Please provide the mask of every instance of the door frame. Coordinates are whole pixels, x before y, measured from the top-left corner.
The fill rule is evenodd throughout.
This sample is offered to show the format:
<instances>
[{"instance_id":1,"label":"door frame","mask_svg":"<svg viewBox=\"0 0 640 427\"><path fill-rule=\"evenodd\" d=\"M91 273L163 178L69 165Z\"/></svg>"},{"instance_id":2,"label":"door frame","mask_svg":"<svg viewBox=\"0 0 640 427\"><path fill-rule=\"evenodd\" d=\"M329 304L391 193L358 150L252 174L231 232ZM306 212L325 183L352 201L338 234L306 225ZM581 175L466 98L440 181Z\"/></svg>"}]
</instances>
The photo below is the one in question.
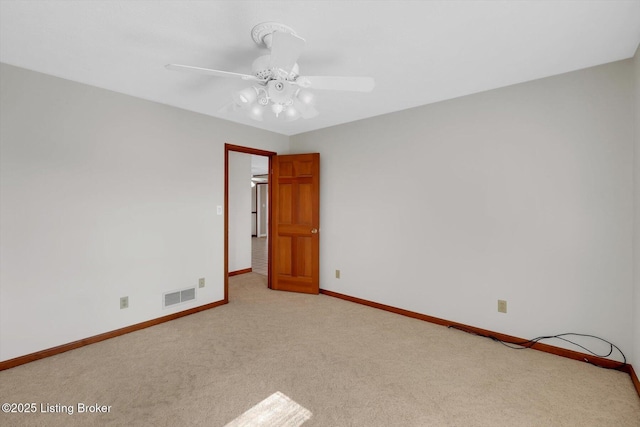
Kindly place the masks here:
<instances>
[{"instance_id":1,"label":"door frame","mask_svg":"<svg viewBox=\"0 0 640 427\"><path fill-rule=\"evenodd\" d=\"M278 153L269 151L225 143L224 197L224 302L229 303L228 281L229 277L228 255L229 249L229 209L228 205L229 197L229 152L235 152L258 155L268 157L268 182L272 182L272 158ZM272 192L268 191L268 203L267 215L268 225L268 239L272 232L272 223L271 219L272 205ZM271 288L271 243L268 246L268 271L267 280L268 288Z\"/></svg>"}]
</instances>

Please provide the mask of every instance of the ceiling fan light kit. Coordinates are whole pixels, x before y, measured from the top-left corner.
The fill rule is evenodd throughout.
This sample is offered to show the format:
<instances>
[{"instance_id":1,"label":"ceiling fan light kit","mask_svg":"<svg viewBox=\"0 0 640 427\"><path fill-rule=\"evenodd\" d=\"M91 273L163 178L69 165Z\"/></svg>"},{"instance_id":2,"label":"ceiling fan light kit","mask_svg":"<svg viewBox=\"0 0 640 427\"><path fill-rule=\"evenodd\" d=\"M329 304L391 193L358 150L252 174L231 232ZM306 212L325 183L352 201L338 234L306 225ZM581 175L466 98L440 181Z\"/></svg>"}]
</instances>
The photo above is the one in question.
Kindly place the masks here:
<instances>
[{"instance_id":1,"label":"ceiling fan light kit","mask_svg":"<svg viewBox=\"0 0 640 427\"><path fill-rule=\"evenodd\" d=\"M241 109L251 118L258 121L264 121L265 112L270 110L276 118L286 121L293 121L300 118L307 119L315 117L319 114L315 107L315 95L307 89L371 92L375 85L374 79L370 77L308 76L300 76L297 61L305 45L305 40L299 37L291 27L274 22L267 22L256 25L250 33L255 43L270 49L270 54L259 57L252 63L252 75L174 64L169 64L165 67L172 70L195 72L220 77L237 78L253 82L252 86L247 87L233 94L233 111Z\"/></svg>"}]
</instances>

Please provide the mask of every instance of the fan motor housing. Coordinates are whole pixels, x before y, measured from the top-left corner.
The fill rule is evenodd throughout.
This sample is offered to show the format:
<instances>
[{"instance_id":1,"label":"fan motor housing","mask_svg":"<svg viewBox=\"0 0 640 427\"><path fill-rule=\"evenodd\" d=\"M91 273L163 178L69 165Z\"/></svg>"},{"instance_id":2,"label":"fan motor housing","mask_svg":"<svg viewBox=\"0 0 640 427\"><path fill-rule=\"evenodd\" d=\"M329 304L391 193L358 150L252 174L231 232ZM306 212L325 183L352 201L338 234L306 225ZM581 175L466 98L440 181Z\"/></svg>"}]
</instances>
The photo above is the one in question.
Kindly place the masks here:
<instances>
[{"instance_id":1,"label":"fan motor housing","mask_svg":"<svg viewBox=\"0 0 640 427\"><path fill-rule=\"evenodd\" d=\"M278 72L270 68L270 55L263 55L254 60L251 67L253 75L262 80L272 80L280 78L290 81L294 81L299 75L299 67L297 63L295 63L290 73L285 78L277 73Z\"/></svg>"}]
</instances>

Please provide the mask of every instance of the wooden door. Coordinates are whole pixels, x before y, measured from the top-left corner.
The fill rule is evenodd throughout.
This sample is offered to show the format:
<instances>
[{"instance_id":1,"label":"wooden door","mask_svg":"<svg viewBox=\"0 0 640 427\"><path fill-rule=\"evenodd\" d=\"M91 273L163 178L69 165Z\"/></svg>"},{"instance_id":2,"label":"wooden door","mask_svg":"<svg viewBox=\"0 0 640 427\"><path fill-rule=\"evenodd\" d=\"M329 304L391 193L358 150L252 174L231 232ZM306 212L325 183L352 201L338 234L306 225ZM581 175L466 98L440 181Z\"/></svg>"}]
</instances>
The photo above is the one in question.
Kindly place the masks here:
<instances>
[{"instance_id":1,"label":"wooden door","mask_svg":"<svg viewBox=\"0 0 640 427\"><path fill-rule=\"evenodd\" d=\"M271 187L273 204L272 208L271 261L271 289L315 294L319 294L319 153L294 155L279 155L273 157L272 183Z\"/></svg>"}]
</instances>

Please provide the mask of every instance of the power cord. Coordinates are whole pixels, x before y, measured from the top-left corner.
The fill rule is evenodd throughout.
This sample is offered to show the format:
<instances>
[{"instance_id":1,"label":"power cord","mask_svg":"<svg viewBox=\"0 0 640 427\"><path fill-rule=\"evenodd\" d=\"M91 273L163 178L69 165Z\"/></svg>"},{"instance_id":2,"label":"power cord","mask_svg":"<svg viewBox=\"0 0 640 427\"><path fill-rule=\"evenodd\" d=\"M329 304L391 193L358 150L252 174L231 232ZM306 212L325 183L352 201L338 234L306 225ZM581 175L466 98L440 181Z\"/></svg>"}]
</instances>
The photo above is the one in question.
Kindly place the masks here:
<instances>
[{"instance_id":1,"label":"power cord","mask_svg":"<svg viewBox=\"0 0 640 427\"><path fill-rule=\"evenodd\" d=\"M449 325L448 327L478 336L484 337L500 343L505 346L512 349L519 350L530 348L538 342L542 340L551 339L559 339L576 346L597 357L604 358L609 357L613 352L614 348L619 352L622 357L623 361L619 366L610 368L598 365L585 358L584 361L595 366L601 367L606 369L621 370L627 365L626 357L619 347L612 343L602 338L590 334L572 333L564 333L555 335L543 336L537 337L526 341L514 342L505 341L491 335L484 335L457 325ZM592 338L604 342L610 346L610 351L605 355L600 355L577 343L566 338L568 336L575 336Z\"/></svg>"}]
</instances>

